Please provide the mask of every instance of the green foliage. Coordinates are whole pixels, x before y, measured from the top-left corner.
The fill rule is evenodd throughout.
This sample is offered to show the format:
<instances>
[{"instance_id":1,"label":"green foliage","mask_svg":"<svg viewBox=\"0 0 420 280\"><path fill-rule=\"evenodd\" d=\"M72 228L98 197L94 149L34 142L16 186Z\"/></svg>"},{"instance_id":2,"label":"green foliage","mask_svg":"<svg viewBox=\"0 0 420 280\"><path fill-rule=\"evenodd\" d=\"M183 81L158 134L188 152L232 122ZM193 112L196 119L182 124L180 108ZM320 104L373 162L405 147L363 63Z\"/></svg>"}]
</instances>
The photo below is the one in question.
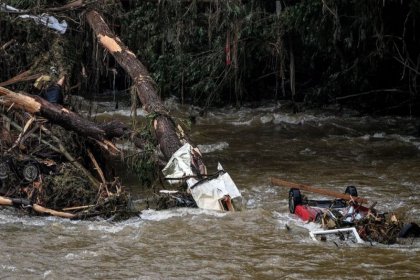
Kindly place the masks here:
<instances>
[{"instance_id":1,"label":"green foliage","mask_svg":"<svg viewBox=\"0 0 420 280\"><path fill-rule=\"evenodd\" d=\"M398 89L399 95L364 95L366 105L376 104L384 106L398 102L405 102L413 105L418 99L418 71L420 44L416 24L420 15L420 1L303 0L299 1L281 0L281 11L276 12L276 1L241 1L237 0L201 1L162 0L158 1L107 1L106 5L96 6L93 0L89 5L103 13L108 23L128 46L148 68L157 84L163 97L174 95L184 102L207 106L220 105L229 103L239 105L246 101L257 101L274 98L292 99L316 105L335 102L335 98L361 92L376 91L380 89ZM102 92L109 88L110 68L117 68L119 81L121 90L129 87L129 81L108 54L100 49L90 32L78 32L89 30L77 11L66 11L71 26L68 33L52 45L55 34L46 28L41 28L31 21L16 20L15 15L2 14L0 21L0 47L14 37L16 43L0 55L0 78L4 81L26 69L33 64L42 65L44 61L67 66L66 72L71 72L71 84L81 83L81 92ZM22 8L29 8L32 12L43 11L46 7L64 4L69 1L45 1L11 0L6 3ZM40 54L52 51L58 55L49 60L36 61ZM291 94L291 76L295 77L296 97ZM357 107L360 99L350 99ZM79 77L83 71L88 77Z\"/></svg>"},{"instance_id":2,"label":"green foliage","mask_svg":"<svg viewBox=\"0 0 420 280\"><path fill-rule=\"evenodd\" d=\"M265 64L268 60L272 59L267 52L270 43L263 39L275 40L271 31L263 26L274 21L273 14L268 14L260 7L252 2L245 5L238 1L222 1L209 5L192 1L189 5L182 1L163 1L159 4L148 2L137 2L135 7L126 13L123 23L127 32L122 34L123 40L128 43L130 48L136 50L140 59L147 62L149 69L164 95L176 95L183 101L187 101L197 104L206 105L215 104L227 101L234 102L241 102L244 97L241 93L245 90L248 78L260 75L261 66L254 67L255 63L244 65L251 59L255 59ZM231 64L227 66L225 53L226 39L230 48Z\"/></svg>"},{"instance_id":3,"label":"green foliage","mask_svg":"<svg viewBox=\"0 0 420 280\"><path fill-rule=\"evenodd\" d=\"M409 3L394 1L335 1L331 0L315 1L282 1L281 13L277 16L274 2L246 1L229 0L210 3L180 1L138 2L128 9L123 21L124 28L123 38L137 53L141 60L146 61L158 84L163 96L176 95L182 100L206 106L256 100L266 98L279 97L280 83L284 85L282 98L290 98L291 94L288 86L290 73L290 54L294 53L297 89L296 101L305 101L309 104L323 104L332 102L339 96L381 88L400 88L417 96L418 87L415 81L419 76L396 60L411 60L411 66L415 68L420 45L416 36L415 22L419 14L418 0ZM226 45L230 47L231 65L226 64ZM411 75L404 75L408 70Z\"/></svg>"}]
</instances>

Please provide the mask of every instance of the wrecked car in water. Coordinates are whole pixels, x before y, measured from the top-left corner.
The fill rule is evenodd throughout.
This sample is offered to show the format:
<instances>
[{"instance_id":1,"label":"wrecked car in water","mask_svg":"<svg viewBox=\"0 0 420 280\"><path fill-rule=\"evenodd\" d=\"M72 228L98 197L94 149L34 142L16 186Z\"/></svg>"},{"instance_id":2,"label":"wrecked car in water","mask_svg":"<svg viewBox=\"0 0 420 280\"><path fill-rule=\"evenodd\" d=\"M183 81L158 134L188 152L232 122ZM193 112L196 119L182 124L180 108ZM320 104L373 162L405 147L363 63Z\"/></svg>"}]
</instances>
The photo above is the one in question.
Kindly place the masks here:
<instances>
[{"instance_id":1,"label":"wrecked car in water","mask_svg":"<svg viewBox=\"0 0 420 280\"><path fill-rule=\"evenodd\" d=\"M386 244L392 244L398 242L401 238L420 237L420 228L416 223L412 222L407 223L399 219L395 213L380 213L375 208L376 202L369 207L362 205L368 202L366 199L359 197L355 186L347 186L343 194L289 182L274 178L272 178L272 184L282 186L289 187L288 203L289 211L303 221L308 222L312 222L320 224L320 230L310 231L310 235L313 240L317 240L326 241L329 235L338 235L341 240L353 238L357 243L370 242L376 242ZM313 200L300 192L303 190L336 197L336 199Z\"/></svg>"}]
</instances>

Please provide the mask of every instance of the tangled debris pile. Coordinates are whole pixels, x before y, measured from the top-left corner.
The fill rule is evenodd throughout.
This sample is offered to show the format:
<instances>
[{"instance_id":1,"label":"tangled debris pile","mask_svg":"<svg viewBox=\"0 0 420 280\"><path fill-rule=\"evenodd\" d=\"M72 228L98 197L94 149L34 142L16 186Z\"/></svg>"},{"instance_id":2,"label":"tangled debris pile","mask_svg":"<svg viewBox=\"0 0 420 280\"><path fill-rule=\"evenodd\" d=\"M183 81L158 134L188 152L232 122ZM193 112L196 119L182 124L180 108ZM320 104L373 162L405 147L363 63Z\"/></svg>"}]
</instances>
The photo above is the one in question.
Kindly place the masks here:
<instances>
[{"instance_id":1,"label":"tangled debris pile","mask_svg":"<svg viewBox=\"0 0 420 280\"><path fill-rule=\"evenodd\" d=\"M362 240L370 242L376 242L384 244L393 244L397 242L398 238L415 237L419 235L419 227L414 223L410 223L411 226L409 230L402 220L397 218L396 214L392 213L380 213L375 209L371 207L367 210L362 206L357 205L353 202L348 202L343 205L342 209L332 208L327 210L322 213L320 221L323 229L330 230L354 227Z\"/></svg>"},{"instance_id":2,"label":"tangled debris pile","mask_svg":"<svg viewBox=\"0 0 420 280\"><path fill-rule=\"evenodd\" d=\"M126 192L117 178L108 179L110 175L101 171L107 169L106 161L98 162L95 158L92 151L100 152L99 148L96 142L55 125L51 124L44 119L32 116L22 111L9 111L4 107L0 108L1 118L0 127L1 131L0 162L0 194L2 199L0 204L14 206L27 211L50 214L61 217L81 219L96 216L110 217L115 215L121 218L135 214L136 212L131 205L130 195ZM94 172L101 182L96 179Z\"/></svg>"}]
</instances>

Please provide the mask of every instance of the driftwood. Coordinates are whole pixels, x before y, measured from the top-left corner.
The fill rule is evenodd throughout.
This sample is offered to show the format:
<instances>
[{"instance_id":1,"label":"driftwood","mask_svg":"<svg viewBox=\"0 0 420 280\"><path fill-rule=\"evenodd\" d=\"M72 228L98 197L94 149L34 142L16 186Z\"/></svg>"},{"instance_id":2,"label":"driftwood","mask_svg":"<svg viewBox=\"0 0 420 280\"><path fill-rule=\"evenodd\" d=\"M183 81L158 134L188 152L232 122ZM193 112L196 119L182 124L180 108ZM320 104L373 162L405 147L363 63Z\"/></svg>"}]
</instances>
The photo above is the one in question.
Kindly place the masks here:
<instances>
[{"instance_id":1,"label":"driftwood","mask_svg":"<svg viewBox=\"0 0 420 280\"><path fill-rule=\"evenodd\" d=\"M325 190L306 185L294 183L286 181L276 178L272 177L271 180L271 184L274 185L290 188L294 188L320 194L342 199L350 201L352 200L361 203L368 203L368 200L364 198L358 197L354 197L347 194L338 193L333 191Z\"/></svg>"},{"instance_id":2,"label":"driftwood","mask_svg":"<svg viewBox=\"0 0 420 280\"><path fill-rule=\"evenodd\" d=\"M22 205L26 207L30 207L35 211L42 214L48 214L54 216L65 218L75 218L76 216L75 214L59 211L53 210L42 206L37 204L32 204L24 202L24 200L20 199L13 199L1 196L0 197L0 206L9 206Z\"/></svg>"}]
</instances>

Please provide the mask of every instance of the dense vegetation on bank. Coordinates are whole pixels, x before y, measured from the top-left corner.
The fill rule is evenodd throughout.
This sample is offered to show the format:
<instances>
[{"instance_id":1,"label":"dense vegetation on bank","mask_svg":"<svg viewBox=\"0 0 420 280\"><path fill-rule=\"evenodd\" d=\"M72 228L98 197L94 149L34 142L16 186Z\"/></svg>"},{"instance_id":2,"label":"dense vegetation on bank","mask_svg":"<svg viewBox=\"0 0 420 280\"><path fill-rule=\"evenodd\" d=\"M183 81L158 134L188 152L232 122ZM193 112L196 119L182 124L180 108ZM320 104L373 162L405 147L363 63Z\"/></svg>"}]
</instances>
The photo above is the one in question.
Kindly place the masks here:
<instances>
[{"instance_id":1,"label":"dense vegetation on bank","mask_svg":"<svg viewBox=\"0 0 420 280\"><path fill-rule=\"evenodd\" d=\"M247 102L260 102L267 99L290 100L310 106L321 106L338 103L371 113L420 114L420 101L418 80L420 75L420 38L417 25L420 13L420 1L374 1L304 0L300 1L180 0L142 1L85 1L90 6L100 9L120 37L148 68L157 84L163 97L176 96L182 102L208 107L230 103L239 106ZM129 92L130 80L108 54L99 48L92 48L96 43L79 10L51 11L47 13L69 22L69 29L65 35L58 35L29 21L17 19L15 14L0 13L0 83L30 68L33 73L51 71L51 66L70 75L67 86L68 92L97 98L116 89L122 93ZM71 1L23 0L8 0L3 2L21 9L28 9L31 14L40 14L50 8L66 4ZM16 84L15 89L31 90L24 84Z\"/></svg>"}]
</instances>

